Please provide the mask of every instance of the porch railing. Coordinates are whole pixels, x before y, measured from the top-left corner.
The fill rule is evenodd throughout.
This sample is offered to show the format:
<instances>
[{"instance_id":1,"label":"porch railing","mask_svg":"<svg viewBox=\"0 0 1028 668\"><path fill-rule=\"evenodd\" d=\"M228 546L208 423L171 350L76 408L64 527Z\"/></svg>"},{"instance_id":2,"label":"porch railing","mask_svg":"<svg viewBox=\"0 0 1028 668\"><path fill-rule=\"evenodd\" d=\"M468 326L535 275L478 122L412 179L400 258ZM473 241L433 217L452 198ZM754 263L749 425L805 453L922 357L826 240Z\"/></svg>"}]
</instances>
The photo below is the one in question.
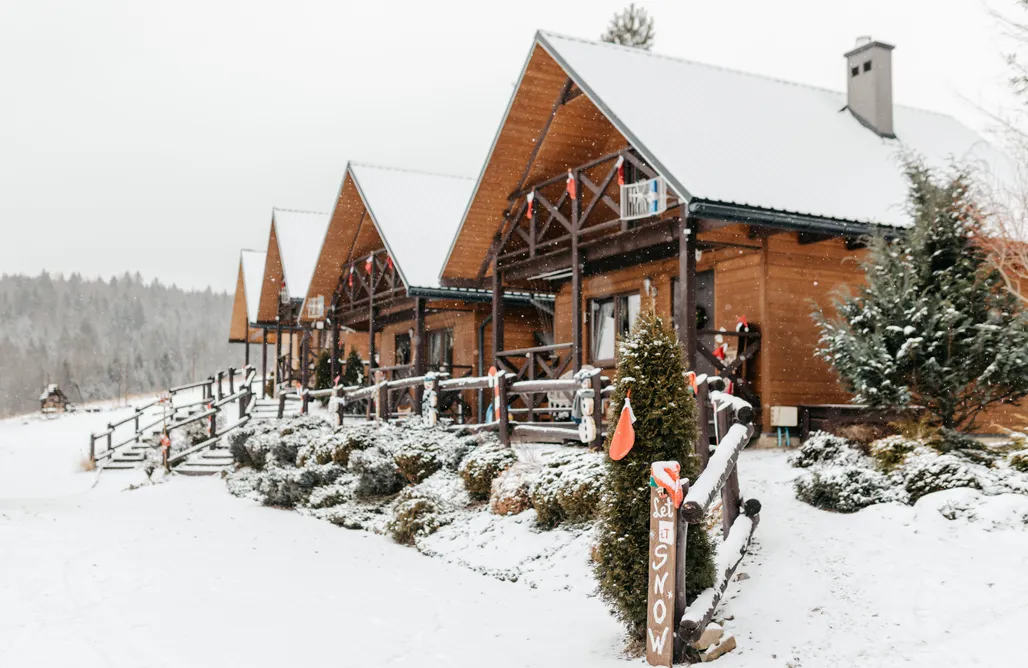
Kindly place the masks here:
<instances>
[{"instance_id":1,"label":"porch railing","mask_svg":"<svg viewBox=\"0 0 1028 668\"><path fill-rule=\"evenodd\" d=\"M524 380L531 381L542 379L554 380L563 378L570 370L572 358L572 343L560 343L550 345L500 351L496 356L497 369L512 374L515 382ZM570 410L571 396L561 396L567 393L555 394L555 389L542 392L532 392L519 395L510 409L511 414L526 416L527 421L534 422L542 417L551 420L557 416L566 416Z\"/></svg>"}]
</instances>

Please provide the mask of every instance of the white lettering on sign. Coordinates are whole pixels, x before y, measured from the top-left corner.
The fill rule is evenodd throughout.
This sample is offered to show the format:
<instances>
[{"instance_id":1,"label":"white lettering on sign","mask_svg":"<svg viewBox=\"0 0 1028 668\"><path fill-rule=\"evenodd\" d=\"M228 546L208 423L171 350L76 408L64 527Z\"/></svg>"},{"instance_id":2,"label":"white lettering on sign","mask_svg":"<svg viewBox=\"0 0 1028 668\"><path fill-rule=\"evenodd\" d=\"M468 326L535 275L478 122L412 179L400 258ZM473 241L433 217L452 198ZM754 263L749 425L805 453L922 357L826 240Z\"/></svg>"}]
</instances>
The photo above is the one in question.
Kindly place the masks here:
<instances>
[{"instance_id":1,"label":"white lettering on sign","mask_svg":"<svg viewBox=\"0 0 1028 668\"><path fill-rule=\"evenodd\" d=\"M674 637L674 615L670 613L674 608L676 542L676 510L670 497L661 490L651 487L651 502L647 634L646 659L651 666L671 666L673 657L673 642L668 641Z\"/></svg>"}]
</instances>

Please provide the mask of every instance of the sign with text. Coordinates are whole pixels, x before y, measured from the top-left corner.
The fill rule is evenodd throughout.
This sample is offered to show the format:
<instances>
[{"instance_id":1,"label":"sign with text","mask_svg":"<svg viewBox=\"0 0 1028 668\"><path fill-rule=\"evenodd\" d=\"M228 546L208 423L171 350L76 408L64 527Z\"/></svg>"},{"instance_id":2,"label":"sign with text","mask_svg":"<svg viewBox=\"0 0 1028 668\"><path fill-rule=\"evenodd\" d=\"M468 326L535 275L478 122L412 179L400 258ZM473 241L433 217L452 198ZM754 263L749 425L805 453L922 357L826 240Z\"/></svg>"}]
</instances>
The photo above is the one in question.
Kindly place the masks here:
<instances>
[{"instance_id":1,"label":"sign with text","mask_svg":"<svg viewBox=\"0 0 1028 668\"><path fill-rule=\"evenodd\" d=\"M649 576L646 639L646 657L648 664L656 666L671 666L673 662L675 591L676 534L677 511L671 497L660 488L651 487L650 512L650 539L648 572Z\"/></svg>"}]
</instances>

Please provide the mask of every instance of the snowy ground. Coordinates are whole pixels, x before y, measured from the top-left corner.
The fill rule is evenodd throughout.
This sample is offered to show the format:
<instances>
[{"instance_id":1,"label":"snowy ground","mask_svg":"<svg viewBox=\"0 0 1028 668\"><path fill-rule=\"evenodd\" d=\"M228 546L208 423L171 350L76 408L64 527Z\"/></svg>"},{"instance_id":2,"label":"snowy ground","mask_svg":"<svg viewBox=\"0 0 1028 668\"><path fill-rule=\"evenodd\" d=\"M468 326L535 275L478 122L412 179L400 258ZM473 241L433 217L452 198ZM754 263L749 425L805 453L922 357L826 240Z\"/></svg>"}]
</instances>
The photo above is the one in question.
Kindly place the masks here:
<instances>
[{"instance_id":1,"label":"snowy ground","mask_svg":"<svg viewBox=\"0 0 1028 668\"><path fill-rule=\"evenodd\" d=\"M123 492L140 474L105 473L94 488L95 475L75 471L91 430L100 430L117 413L0 421L0 666L217 666L350 665L449 666L638 666L618 658L620 630L599 601L587 594L588 533L536 533L525 519L480 517L477 534L438 532L429 543L442 558L431 558L379 536L345 530L299 513L269 509L229 495L220 479L183 479ZM780 451L745 452L739 465L744 488L765 504L754 552L740 567L750 578L732 586L728 626L738 637L739 649L718 661L725 667L790 666L1010 666L1019 664L1018 633L1028 622L1028 530L984 530L984 526L943 520L931 507L875 506L854 515L831 515L795 501L789 483L795 473ZM499 572L516 568L523 576L514 584L472 570Z\"/></svg>"}]
</instances>

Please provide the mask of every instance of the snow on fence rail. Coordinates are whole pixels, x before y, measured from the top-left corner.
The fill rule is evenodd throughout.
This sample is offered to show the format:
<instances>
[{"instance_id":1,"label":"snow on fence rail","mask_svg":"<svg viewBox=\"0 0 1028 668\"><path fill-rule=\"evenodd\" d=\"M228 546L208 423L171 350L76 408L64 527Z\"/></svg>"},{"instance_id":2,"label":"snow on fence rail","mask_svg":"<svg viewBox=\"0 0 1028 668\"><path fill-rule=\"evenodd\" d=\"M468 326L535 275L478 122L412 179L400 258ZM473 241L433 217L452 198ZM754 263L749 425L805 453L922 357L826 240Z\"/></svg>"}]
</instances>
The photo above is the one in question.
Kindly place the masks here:
<instances>
[{"instance_id":1,"label":"snow on fence rail","mask_svg":"<svg viewBox=\"0 0 1028 668\"><path fill-rule=\"evenodd\" d=\"M117 422L109 423L106 430L90 435L90 461L95 463L112 457L118 449L133 443L138 443L148 436L150 431L159 425L166 426L169 433L205 418L212 420L209 432L213 440L217 432L217 416L224 406L234 401L239 401L241 420L220 434L219 438L232 429L248 420L252 410L254 397L251 387L256 375L256 368L249 366L240 370L231 367L203 380L170 388L166 396L134 408L133 414ZM170 407L170 412L145 425L139 424L146 410L163 403ZM203 399L175 405L174 399L177 394L197 388L203 388ZM114 437L119 428L131 422L133 427L116 443ZM235 392L235 377L239 374L244 374L239 390ZM106 448L101 452L97 452L97 441L105 441ZM223 382L227 379L230 392L225 395ZM194 411L198 407L207 407L198 413Z\"/></svg>"}]
</instances>

